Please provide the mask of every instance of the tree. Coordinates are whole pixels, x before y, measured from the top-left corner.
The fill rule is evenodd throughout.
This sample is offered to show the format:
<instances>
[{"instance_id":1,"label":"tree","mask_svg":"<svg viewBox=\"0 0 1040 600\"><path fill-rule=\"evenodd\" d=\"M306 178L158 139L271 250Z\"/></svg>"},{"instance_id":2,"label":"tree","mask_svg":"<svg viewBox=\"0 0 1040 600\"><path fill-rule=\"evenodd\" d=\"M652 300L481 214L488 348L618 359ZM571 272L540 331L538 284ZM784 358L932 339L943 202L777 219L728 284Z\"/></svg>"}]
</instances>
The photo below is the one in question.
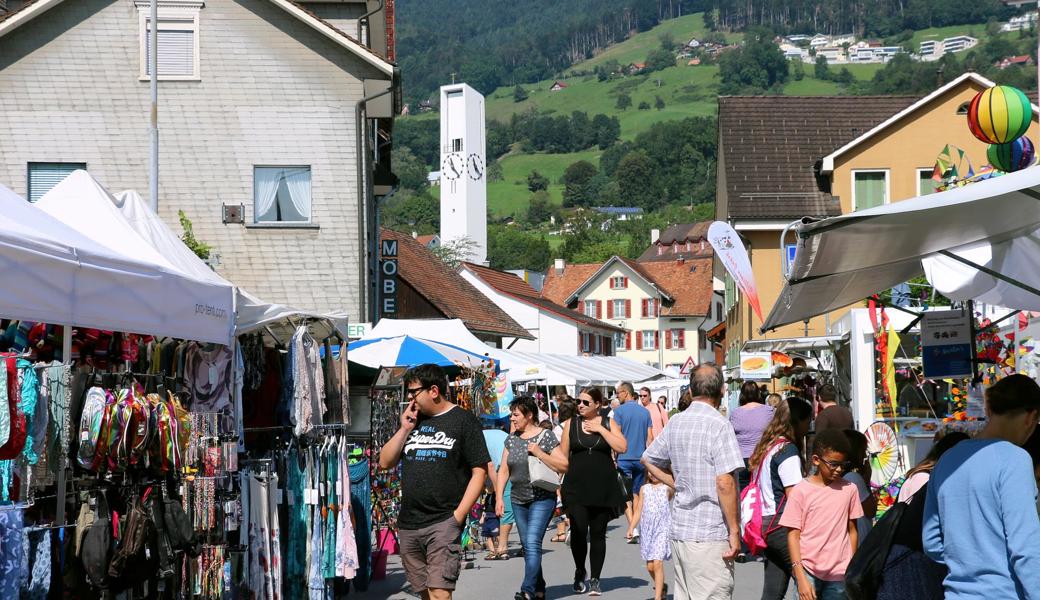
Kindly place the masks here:
<instances>
[{"instance_id":1,"label":"tree","mask_svg":"<svg viewBox=\"0 0 1040 600\"><path fill-rule=\"evenodd\" d=\"M793 73L793 77L795 81L799 81L803 80L805 74L803 61L799 59L800 60L795 61L794 66Z\"/></svg>"},{"instance_id":2,"label":"tree","mask_svg":"<svg viewBox=\"0 0 1040 600\"><path fill-rule=\"evenodd\" d=\"M536 170L534 170L528 175L527 180L528 189L533 193L547 189L550 182L546 177L542 175Z\"/></svg>"},{"instance_id":3,"label":"tree","mask_svg":"<svg viewBox=\"0 0 1040 600\"><path fill-rule=\"evenodd\" d=\"M398 177L402 188L418 191L423 190L428 186L429 167L420 159L407 146L393 147L392 156L393 171Z\"/></svg>"},{"instance_id":4,"label":"tree","mask_svg":"<svg viewBox=\"0 0 1040 600\"><path fill-rule=\"evenodd\" d=\"M514 227L491 226L488 230L488 260L492 268L499 269L527 269L535 271L543 271L550 262L551 252L548 242L542 238L533 236Z\"/></svg>"},{"instance_id":5,"label":"tree","mask_svg":"<svg viewBox=\"0 0 1040 600\"><path fill-rule=\"evenodd\" d=\"M211 245L198 240L194 235L192 222L183 210L178 210L178 216L183 232L181 238L185 245L202 260L209 260L212 249Z\"/></svg>"},{"instance_id":6,"label":"tree","mask_svg":"<svg viewBox=\"0 0 1040 600\"><path fill-rule=\"evenodd\" d=\"M822 56L817 56L815 60L814 69L814 78L821 80L829 80L830 78L829 66L826 57Z\"/></svg>"},{"instance_id":7,"label":"tree","mask_svg":"<svg viewBox=\"0 0 1040 600\"><path fill-rule=\"evenodd\" d=\"M625 110L632 105L632 100L629 94L625 93L618 94L618 97L615 106L616 109Z\"/></svg>"},{"instance_id":8,"label":"tree","mask_svg":"<svg viewBox=\"0 0 1040 600\"><path fill-rule=\"evenodd\" d=\"M764 93L778 88L787 81L789 66L778 46L774 44L772 34L766 29L753 29L746 33L743 47L724 53L719 61L720 94Z\"/></svg>"},{"instance_id":9,"label":"tree","mask_svg":"<svg viewBox=\"0 0 1040 600\"><path fill-rule=\"evenodd\" d=\"M440 245L430 249L431 253L439 259L451 269L457 269L461 263L467 260L476 248L476 242L468 237L464 236L447 242L443 241Z\"/></svg>"},{"instance_id":10,"label":"tree","mask_svg":"<svg viewBox=\"0 0 1040 600\"><path fill-rule=\"evenodd\" d=\"M528 99L528 94L520 84L515 86L513 93L513 100L517 103L522 102Z\"/></svg>"},{"instance_id":11,"label":"tree","mask_svg":"<svg viewBox=\"0 0 1040 600\"><path fill-rule=\"evenodd\" d=\"M591 128L593 132L594 143L598 146L600 150L605 150L615 143L619 139L620 133L620 124L617 117L608 117L603 114L596 114L591 121Z\"/></svg>"},{"instance_id":12,"label":"tree","mask_svg":"<svg viewBox=\"0 0 1040 600\"><path fill-rule=\"evenodd\" d=\"M527 222L532 225L538 225L549 221L553 211L553 203L547 191L541 190L533 194L529 201L527 216Z\"/></svg>"},{"instance_id":13,"label":"tree","mask_svg":"<svg viewBox=\"0 0 1040 600\"><path fill-rule=\"evenodd\" d=\"M672 51L675 46L675 39L674 35L670 32L667 31L662 33L658 36L660 43L661 49Z\"/></svg>"},{"instance_id":14,"label":"tree","mask_svg":"<svg viewBox=\"0 0 1040 600\"><path fill-rule=\"evenodd\" d=\"M389 228L406 233L416 231L423 234L436 232L439 228L440 220L440 211L439 202L426 190L418 191L403 189L396 194L387 202L382 211L382 224Z\"/></svg>"},{"instance_id":15,"label":"tree","mask_svg":"<svg viewBox=\"0 0 1040 600\"><path fill-rule=\"evenodd\" d=\"M504 181L503 169L500 163L497 159L492 159L488 161L487 168L487 179L489 182L496 181Z\"/></svg>"},{"instance_id":16,"label":"tree","mask_svg":"<svg viewBox=\"0 0 1040 600\"><path fill-rule=\"evenodd\" d=\"M638 106L638 110L648 110L651 108L649 102L648 102L644 100L640 102Z\"/></svg>"},{"instance_id":17,"label":"tree","mask_svg":"<svg viewBox=\"0 0 1040 600\"><path fill-rule=\"evenodd\" d=\"M626 155L618 165L613 177L618 185L622 202L649 211L657 208L661 203L655 164L643 150L636 150Z\"/></svg>"},{"instance_id":18,"label":"tree","mask_svg":"<svg viewBox=\"0 0 1040 600\"><path fill-rule=\"evenodd\" d=\"M658 49L651 52L646 59L646 65L645 72L648 73L662 70L676 65L675 53L671 50L662 49Z\"/></svg>"},{"instance_id":19,"label":"tree","mask_svg":"<svg viewBox=\"0 0 1040 600\"><path fill-rule=\"evenodd\" d=\"M563 203L564 207L588 206L596 200L596 185L589 185L598 173L596 167L587 161L582 160L573 163L567 167L561 179L561 183L565 186L563 194Z\"/></svg>"},{"instance_id":20,"label":"tree","mask_svg":"<svg viewBox=\"0 0 1040 600\"><path fill-rule=\"evenodd\" d=\"M663 110L665 107L665 101L660 97L662 96L656 96L654 105L657 110Z\"/></svg>"}]
</instances>

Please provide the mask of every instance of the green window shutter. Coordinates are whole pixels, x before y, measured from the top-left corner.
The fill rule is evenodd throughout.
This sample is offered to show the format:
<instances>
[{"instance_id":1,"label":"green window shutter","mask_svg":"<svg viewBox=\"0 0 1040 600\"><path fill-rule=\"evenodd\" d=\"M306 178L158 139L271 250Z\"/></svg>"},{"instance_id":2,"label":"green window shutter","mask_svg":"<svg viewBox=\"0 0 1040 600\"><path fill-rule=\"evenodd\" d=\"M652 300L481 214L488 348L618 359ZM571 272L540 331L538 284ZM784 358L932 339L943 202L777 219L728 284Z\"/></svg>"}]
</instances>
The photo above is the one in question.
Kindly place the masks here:
<instances>
[{"instance_id":1,"label":"green window shutter","mask_svg":"<svg viewBox=\"0 0 1040 600\"><path fill-rule=\"evenodd\" d=\"M28 163L28 200L35 203L54 187L75 170L80 169L86 170L86 163Z\"/></svg>"},{"instance_id":2,"label":"green window shutter","mask_svg":"<svg viewBox=\"0 0 1040 600\"><path fill-rule=\"evenodd\" d=\"M936 188L937 182L932 179L932 172L930 171L920 170L922 171L918 171L918 195L921 196L931 194L936 192Z\"/></svg>"},{"instance_id":3,"label":"green window shutter","mask_svg":"<svg viewBox=\"0 0 1040 600\"><path fill-rule=\"evenodd\" d=\"M854 209L856 211L879 206L885 203L886 199L886 172L859 172L854 175L855 193L854 191L855 203Z\"/></svg>"}]
</instances>

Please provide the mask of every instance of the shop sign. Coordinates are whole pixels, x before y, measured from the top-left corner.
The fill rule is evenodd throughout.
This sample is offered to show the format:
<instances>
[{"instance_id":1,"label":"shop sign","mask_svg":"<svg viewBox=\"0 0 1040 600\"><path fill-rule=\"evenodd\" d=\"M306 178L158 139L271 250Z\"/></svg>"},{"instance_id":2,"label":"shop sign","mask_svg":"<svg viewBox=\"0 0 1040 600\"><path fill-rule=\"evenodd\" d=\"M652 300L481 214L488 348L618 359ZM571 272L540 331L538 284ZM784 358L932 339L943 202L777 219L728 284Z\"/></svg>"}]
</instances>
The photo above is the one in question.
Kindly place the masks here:
<instances>
[{"instance_id":1,"label":"shop sign","mask_svg":"<svg viewBox=\"0 0 1040 600\"><path fill-rule=\"evenodd\" d=\"M349 339L354 340L363 338L368 334L371 329L371 323L348 323L347 328L347 334Z\"/></svg>"},{"instance_id":2,"label":"shop sign","mask_svg":"<svg viewBox=\"0 0 1040 600\"><path fill-rule=\"evenodd\" d=\"M967 311L959 310L925 312L922 318L921 332L922 358L924 377L932 379L960 378L971 377L973 373L972 362L971 314Z\"/></svg>"},{"instance_id":3,"label":"shop sign","mask_svg":"<svg viewBox=\"0 0 1040 600\"><path fill-rule=\"evenodd\" d=\"M740 362L741 378L745 380L768 380L772 378L772 360L770 352L740 352Z\"/></svg>"},{"instance_id":4,"label":"shop sign","mask_svg":"<svg viewBox=\"0 0 1040 600\"><path fill-rule=\"evenodd\" d=\"M381 275L380 282L380 301L383 315L395 315L397 311L398 259L398 242L394 240L382 240L380 268Z\"/></svg>"}]
</instances>

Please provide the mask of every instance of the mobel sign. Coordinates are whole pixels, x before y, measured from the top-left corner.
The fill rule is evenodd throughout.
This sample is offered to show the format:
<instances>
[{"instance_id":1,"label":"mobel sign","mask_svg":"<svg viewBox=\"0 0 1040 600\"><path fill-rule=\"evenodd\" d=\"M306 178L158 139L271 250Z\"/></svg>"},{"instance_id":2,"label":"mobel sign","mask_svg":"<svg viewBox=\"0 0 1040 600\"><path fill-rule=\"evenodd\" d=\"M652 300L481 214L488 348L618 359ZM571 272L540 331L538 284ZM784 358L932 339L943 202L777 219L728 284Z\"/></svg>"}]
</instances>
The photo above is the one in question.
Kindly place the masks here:
<instances>
[{"instance_id":1,"label":"mobel sign","mask_svg":"<svg viewBox=\"0 0 1040 600\"><path fill-rule=\"evenodd\" d=\"M398 240L382 240L381 247L380 274L380 293L381 313L387 316L397 314L398 259Z\"/></svg>"}]
</instances>

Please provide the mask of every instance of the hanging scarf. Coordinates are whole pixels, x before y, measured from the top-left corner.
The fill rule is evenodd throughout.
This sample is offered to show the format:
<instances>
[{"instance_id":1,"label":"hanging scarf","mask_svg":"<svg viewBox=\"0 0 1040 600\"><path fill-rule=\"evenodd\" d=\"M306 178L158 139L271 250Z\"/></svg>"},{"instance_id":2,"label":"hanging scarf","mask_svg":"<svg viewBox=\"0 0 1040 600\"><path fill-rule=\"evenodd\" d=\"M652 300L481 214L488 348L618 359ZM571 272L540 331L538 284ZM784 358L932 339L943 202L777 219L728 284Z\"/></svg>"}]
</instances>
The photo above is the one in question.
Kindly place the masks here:
<instances>
[{"instance_id":1,"label":"hanging scarf","mask_svg":"<svg viewBox=\"0 0 1040 600\"><path fill-rule=\"evenodd\" d=\"M29 465L35 465L39 458L34 449L31 440L33 439L34 419L38 401L38 378L31 362L25 359L18 359L16 364L21 374L21 408L26 420L26 434L27 440L22 452Z\"/></svg>"}]
</instances>

